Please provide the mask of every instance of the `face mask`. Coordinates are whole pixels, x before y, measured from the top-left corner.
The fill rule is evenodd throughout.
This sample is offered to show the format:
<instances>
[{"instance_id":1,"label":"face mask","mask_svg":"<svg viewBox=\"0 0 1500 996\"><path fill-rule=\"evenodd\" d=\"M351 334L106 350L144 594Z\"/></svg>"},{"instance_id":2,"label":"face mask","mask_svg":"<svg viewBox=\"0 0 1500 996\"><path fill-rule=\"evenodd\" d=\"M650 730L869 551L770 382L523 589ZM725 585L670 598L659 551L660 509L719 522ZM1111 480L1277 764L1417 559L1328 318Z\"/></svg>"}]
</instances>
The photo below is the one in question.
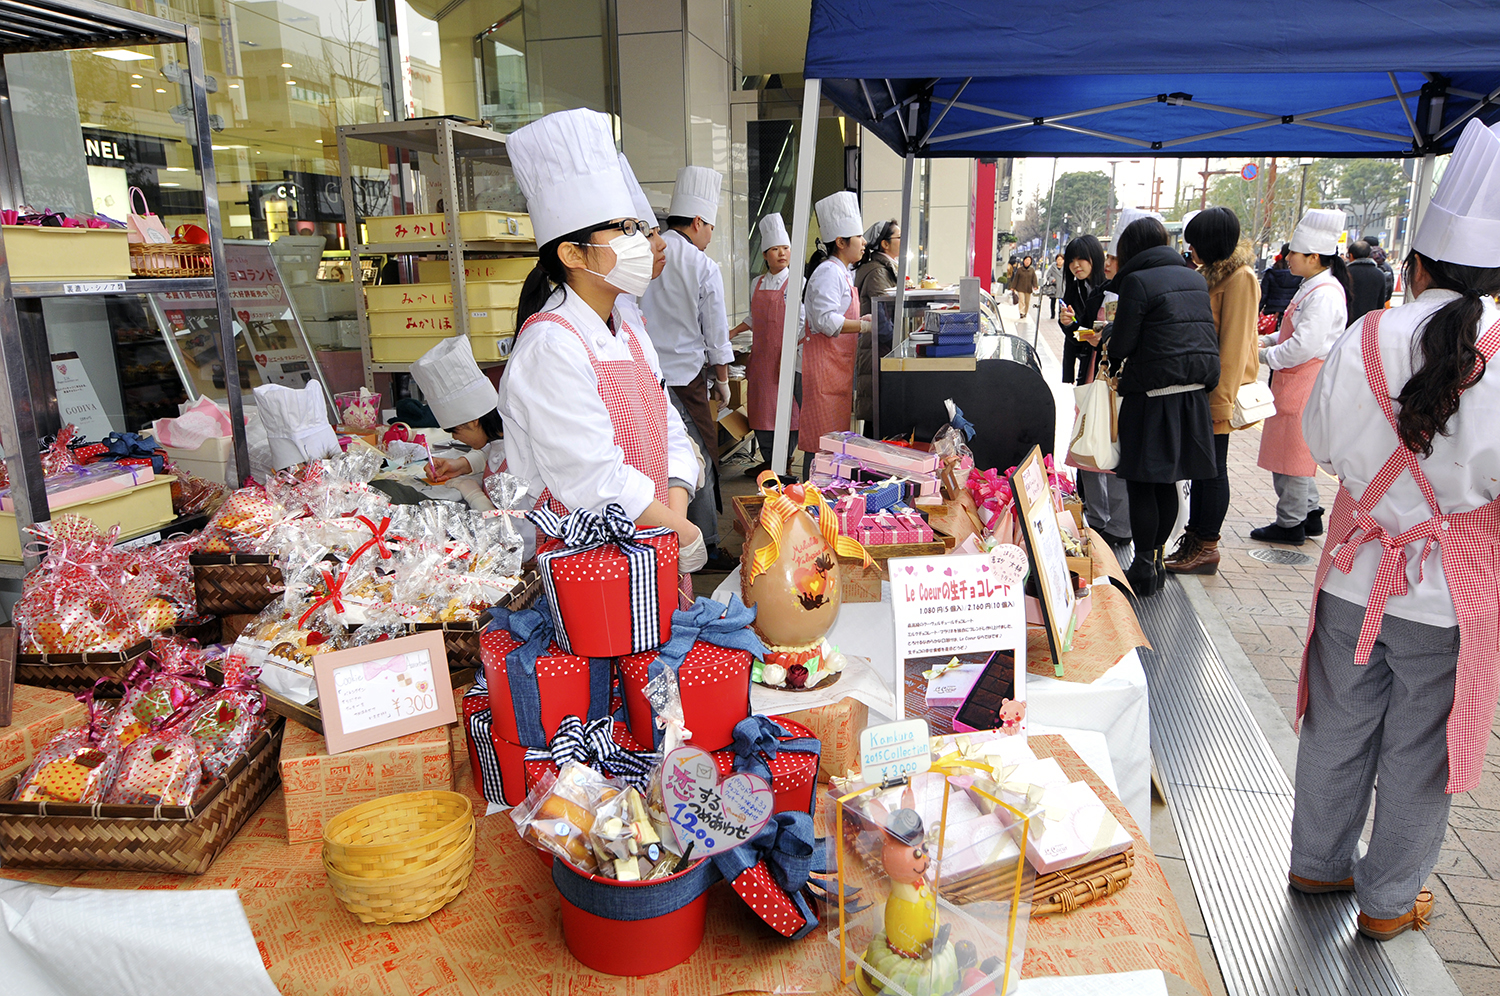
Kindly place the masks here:
<instances>
[{"instance_id":1,"label":"face mask","mask_svg":"<svg viewBox=\"0 0 1500 996\"><path fill-rule=\"evenodd\" d=\"M601 277L612 286L623 293L635 296L643 294L651 281L653 266L653 254L648 239L640 232L629 236L622 234L612 239L607 245L616 255L615 265L608 274L601 274L591 270L587 271Z\"/></svg>"}]
</instances>

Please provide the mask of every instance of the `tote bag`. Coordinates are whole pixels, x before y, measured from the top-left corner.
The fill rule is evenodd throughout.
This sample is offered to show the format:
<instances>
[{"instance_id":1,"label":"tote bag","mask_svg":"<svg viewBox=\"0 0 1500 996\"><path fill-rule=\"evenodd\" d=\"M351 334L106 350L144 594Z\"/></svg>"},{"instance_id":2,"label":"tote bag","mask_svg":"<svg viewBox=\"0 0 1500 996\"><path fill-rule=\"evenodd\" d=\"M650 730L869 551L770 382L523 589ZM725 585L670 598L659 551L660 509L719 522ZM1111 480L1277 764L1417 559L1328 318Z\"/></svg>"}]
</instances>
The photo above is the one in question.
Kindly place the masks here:
<instances>
[{"instance_id":1,"label":"tote bag","mask_svg":"<svg viewBox=\"0 0 1500 996\"><path fill-rule=\"evenodd\" d=\"M130 187L130 211L127 220L128 241L132 243L167 244L172 242L172 238L157 215L151 213L143 191L138 187ZM138 197L141 213L136 213L136 203Z\"/></svg>"},{"instance_id":2,"label":"tote bag","mask_svg":"<svg viewBox=\"0 0 1500 996\"><path fill-rule=\"evenodd\" d=\"M1068 462L1072 466L1100 471L1113 470L1119 462L1118 421L1119 397L1105 376L1097 376L1091 383L1075 387L1075 398L1078 411L1069 445Z\"/></svg>"}]
</instances>

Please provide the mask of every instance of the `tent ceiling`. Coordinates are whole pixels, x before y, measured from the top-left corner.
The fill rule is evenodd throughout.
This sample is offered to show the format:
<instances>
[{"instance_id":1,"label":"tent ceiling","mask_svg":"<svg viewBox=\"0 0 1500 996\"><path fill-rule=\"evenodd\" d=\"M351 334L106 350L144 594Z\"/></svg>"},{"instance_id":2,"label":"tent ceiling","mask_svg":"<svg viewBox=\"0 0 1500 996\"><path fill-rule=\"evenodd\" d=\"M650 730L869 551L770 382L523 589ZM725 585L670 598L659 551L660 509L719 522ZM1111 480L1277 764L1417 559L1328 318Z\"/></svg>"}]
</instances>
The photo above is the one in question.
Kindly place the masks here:
<instances>
[{"instance_id":1,"label":"tent ceiling","mask_svg":"<svg viewBox=\"0 0 1500 996\"><path fill-rule=\"evenodd\" d=\"M896 150L925 156L1128 155L1212 156L1250 153L1329 156L1395 156L1450 151L1468 115L1490 123L1500 116L1500 10L1492 0L1456 0L1419 5L1353 0L1319 0L1318 4L1205 0L1189 8L1147 0L1116 0L1107 4L1063 0L1039 16L1035 9L971 0L813 0L805 74L823 80L826 96Z\"/></svg>"}]
</instances>

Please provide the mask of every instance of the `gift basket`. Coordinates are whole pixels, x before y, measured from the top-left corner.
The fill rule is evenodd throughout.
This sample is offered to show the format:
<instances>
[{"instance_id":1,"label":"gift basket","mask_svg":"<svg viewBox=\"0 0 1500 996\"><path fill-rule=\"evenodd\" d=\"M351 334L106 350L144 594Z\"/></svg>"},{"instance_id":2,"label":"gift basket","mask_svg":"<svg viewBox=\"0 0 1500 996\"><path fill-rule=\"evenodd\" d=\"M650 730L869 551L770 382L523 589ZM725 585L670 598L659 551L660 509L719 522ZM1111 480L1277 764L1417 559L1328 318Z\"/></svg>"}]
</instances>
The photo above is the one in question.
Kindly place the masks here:
<instances>
[{"instance_id":1,"label":"gift basket","mask_svg":"<svg viewBox=\"0 0 1500 996\"><path fill-rule=\"evenodd\" d=\"M363 922L379 924L402 923L424 919L453 900L467 884L474 864L475 826L470 800L459 792L423 791L385 796L348 809L329 822L323 833L323 863L332 888L339 901Z\"/></svg>"}]
</instances>

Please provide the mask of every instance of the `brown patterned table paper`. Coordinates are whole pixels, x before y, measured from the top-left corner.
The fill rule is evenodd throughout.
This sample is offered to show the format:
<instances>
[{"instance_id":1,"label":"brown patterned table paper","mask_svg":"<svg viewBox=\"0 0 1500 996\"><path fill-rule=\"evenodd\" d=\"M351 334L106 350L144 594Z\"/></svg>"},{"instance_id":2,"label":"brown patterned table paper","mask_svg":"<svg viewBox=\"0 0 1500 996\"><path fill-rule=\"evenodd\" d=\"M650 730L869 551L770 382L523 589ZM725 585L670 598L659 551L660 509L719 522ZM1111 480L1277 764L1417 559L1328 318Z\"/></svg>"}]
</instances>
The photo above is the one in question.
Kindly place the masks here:
<instances>
[{"instance_id":1,"label":"brown patterned table paper","mask_svg":"<svg viewBox=\"0 0 1500 996\"><path fill-rule=\"evenodd\" d=\"M1061 680L1088 684L1097 680L1132 649L1150 646L1129 603L1128 597L1110 583L1091 587L1091 609L1083 624L1075 632L1071 649L1062 653L1063 673ZM1056 677L1045 629L1027 626L1027 672L1044 677Z\"/></svg>"}]
</instances>

